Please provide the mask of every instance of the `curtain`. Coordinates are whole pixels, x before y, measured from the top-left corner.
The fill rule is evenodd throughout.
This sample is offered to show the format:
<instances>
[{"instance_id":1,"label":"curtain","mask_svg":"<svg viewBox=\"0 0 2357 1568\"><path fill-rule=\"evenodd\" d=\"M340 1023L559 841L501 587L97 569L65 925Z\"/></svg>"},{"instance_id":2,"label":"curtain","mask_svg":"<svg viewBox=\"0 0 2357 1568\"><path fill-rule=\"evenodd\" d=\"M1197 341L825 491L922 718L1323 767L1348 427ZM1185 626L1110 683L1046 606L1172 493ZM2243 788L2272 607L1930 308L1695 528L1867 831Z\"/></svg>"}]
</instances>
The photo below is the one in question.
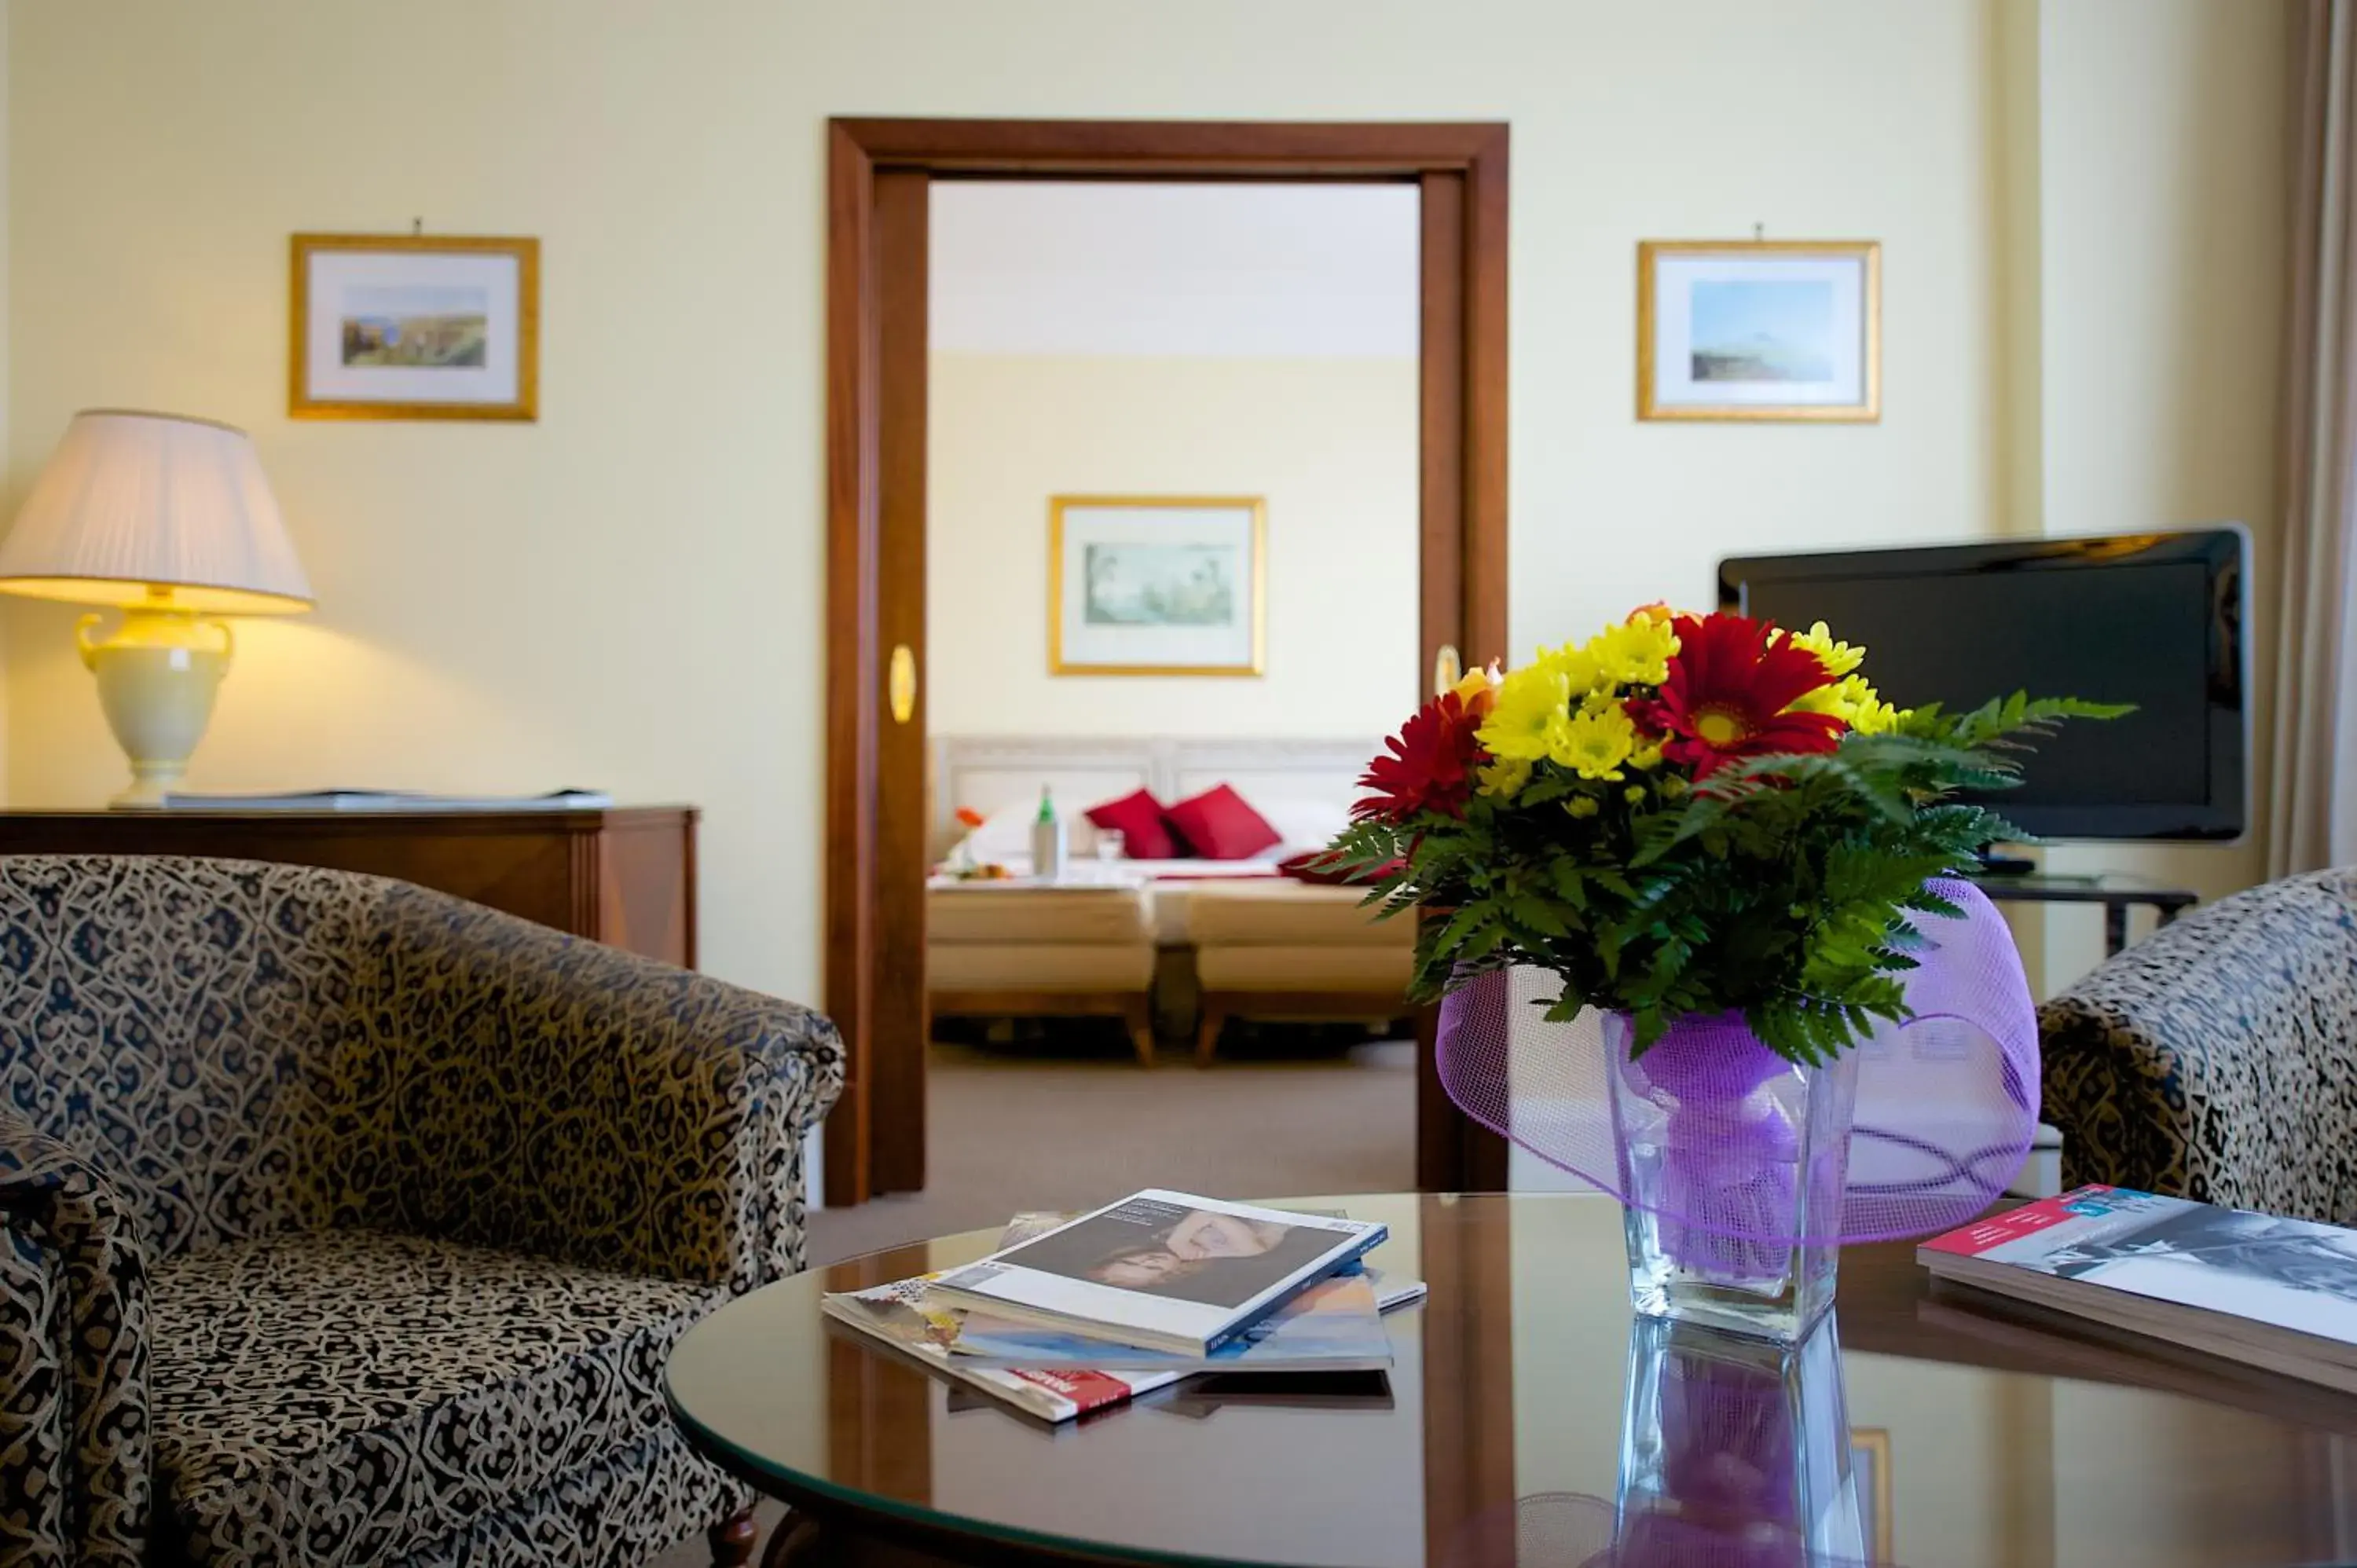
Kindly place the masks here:
<instances>
[{"instance_id":1,"label":"curtain","mask_svg":"<svg viewBox=\"0 0 2357 1568\"><path fill-rule=\"evenodd\" d=\"M2293 57L2296 142L2283 429L2283 506L2268 868L2271 876L2357 862L2357 0L2300 0Z\"/></svg>"}]
</instances>

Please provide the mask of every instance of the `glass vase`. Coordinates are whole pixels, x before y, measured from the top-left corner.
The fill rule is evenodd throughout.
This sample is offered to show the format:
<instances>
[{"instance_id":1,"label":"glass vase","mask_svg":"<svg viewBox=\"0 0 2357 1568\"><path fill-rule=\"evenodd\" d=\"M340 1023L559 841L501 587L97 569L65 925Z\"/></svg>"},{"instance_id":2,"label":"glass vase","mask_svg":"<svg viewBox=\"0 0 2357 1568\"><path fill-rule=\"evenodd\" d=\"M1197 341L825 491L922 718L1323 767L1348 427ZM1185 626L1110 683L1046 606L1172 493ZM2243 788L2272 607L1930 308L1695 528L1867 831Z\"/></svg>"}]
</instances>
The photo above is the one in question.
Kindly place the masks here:
<instances>
[{"instance_id":1,"label":"glass vase","mask_svg":"<svg viewBox=\"0 0 2357 1568\"><path fill-rule=\"evenodd\" d=\"M1799 1342L1833 1304L1858 1055L1849 1050L1824 1067L1798 1067L1761 1045L1737 1014L1684 1018L1639 1055L1628 1016L1609 1013L1603 1017L1606 1075L1625 1219L1633 1305L1639 1314L1788 1344Z\"/></svg>"}]
</instances>

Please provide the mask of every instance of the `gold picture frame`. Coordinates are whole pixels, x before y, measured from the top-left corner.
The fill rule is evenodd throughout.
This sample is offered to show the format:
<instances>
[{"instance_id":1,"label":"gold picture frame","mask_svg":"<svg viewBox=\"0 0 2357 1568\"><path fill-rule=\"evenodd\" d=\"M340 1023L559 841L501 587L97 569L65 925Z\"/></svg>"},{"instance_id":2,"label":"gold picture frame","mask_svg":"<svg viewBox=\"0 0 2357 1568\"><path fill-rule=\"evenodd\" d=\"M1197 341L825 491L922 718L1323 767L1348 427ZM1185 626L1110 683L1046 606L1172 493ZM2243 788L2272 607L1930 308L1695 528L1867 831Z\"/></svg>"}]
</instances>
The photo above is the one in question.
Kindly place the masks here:
<instances>
[{"instance_id":1,"label":"gold picture frame","mask_svg":"<svg viewBox=\"0 0 2357 1568\"><path fill-rule=\"evenodd\" d=\"M1641 421L1870 423L1880 418L1880 246L1878 241L1643 241L1638 244L1637 413ZM1825 318L1807 324L1825 336L1821 343L1797 344L1764 333L1755 339L1771 346L1773 357L1730 343L1718 353L1693 341L1697 328L1692 283L1716 287L1746 282L1739 274L1748 270L1781 273L1781 278L1748 281L1828 285ZM1687 280L1688 292L1665 302L1662 276L1665 263L1736 275ZM1825 263L1817 278L1792 278L1792 263ZM1684 367L1661 350L1665 334L1687 349ZM1704 365L1749 367L1749 374L1697 374ZM1757 391L1786 386L1803 395L1780 402ZM1717 401L1693 389L1703 385L1730 394ZM1724 330L1742 330L1740 315L1731 315ZM1819 367L1814 377L1798 372Z\"/></svg>"},{"instance_id":2,"label":"gold picture frame","mask_svg":"<svg viewBox=\"0 0 2357 1568\"><path fill-rule=\"evenodd\" d=\"M1056 676L1167 676L1257 677L1266 673L1266 506L1265 498L1238 496L1159 496L1075 494L1049 498L1048 639L1049 673ZM1089 522L1088 512L1111 514L1111 521L1139 512L1198 513L1196 539L1181 542L1198 551L1225 549L1248 559L1250 578L1239 620L1223 627L1114 625L1104 634L1067 635L1077 607L1087 619L1087 605L1068 604L1067 593L1074 587L1092 596L1096 587L1067 572L1067 558ZM1147 656L1132 659L1106 657L1107 651L1127 639L1163 649L1216 644L1223 639L1237 649L1236 658ZM1088 647L1075 646L1085 638L1094 639ZM1135 531L1134 515L1125 525Z\"/></svg>"},{"instance_id":3,"label":"gold picture frame","mask_svg":"<svg viewBox=\"0 0 2357 1568\"><path fill-rule=\"evenodd\" d=\"M1894 1552L1890 1434L1887 1428L1851 1428L1850 1434L1854 1482L1861 1455L1868 1471L1865 1485L1858 1488L1867 1546L1876 1563L1890 1562Z\"/></svg>"},{"instance_id":4,"label":"gold picture frame","mask_svg":"<svg viewBox=\"0 0 2357 1568\"><path fill-rule=\"evenodd\" d=\"M536 421L538 409L539 241L530 237L297 233L290 237L289 417L309 419ZM340 330L313 320L313 306L334 309L341 302L315 299L315 270L341 261L348 272L369 257L442 258L449 263L442 268L423 267L412 270L423 286L456 285L486 296L482 316L430 317L457 338L450 353L463 356L472 346L467 339L479 330L482 360L458 358L361 362L354 358L356 331L364 330L363 318L342 317ZM401 384L421 371L436 376L479 371L479 387L450 388L453 395L403 396ZM382 356L398 339L392 331L361 351ZM504 270L482 263L512 260L512 300L507 299ZM442 274L442 285L422 285L428 274ZM372 379L384 383L378 391L364 384Z\"/></svg>"}]
</instances>

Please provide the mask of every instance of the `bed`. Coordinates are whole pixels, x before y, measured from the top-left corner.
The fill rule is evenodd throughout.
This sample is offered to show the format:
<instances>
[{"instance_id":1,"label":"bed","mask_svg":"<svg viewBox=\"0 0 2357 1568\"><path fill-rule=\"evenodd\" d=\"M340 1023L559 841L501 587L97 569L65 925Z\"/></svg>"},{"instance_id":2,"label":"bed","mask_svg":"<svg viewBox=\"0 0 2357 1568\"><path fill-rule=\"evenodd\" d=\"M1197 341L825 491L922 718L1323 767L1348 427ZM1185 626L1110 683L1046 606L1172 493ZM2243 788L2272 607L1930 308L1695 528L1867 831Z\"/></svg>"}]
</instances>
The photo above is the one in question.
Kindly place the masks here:
<instances>
[{"instance_id":1,"label":"bed","mask_svg":"<svg viewBox=\"0 0 2357 1568\"><path fill-rule=\"evenodd\" d=\"M929 970L936 1013L1098 1012L1124 1015L1135 1037L1136 990L1104 988L1109 974L1134 981L1144 955L1157 1033L1196 1042L1198 1061L1210 1062L1226 1018L1261 1016L1387 1019L1401 1015L1412 928L1404 920L1372 928L1351 891L1299 883L1278 870L1285 858L1325 845L1342 827L1375 741L1155 737L1097 739L991 736L935 738L930 766L931 845L938 862L966 834L956 815L962 806L985 818L974 835L974 854L1026 878L1030 871L1029 830L1044 786L1069 828L1067 872L1055 886L1002 882L985 908L971 886L937 880L929 896ZM1143 788L1170 804L1227 783L1278 831L1283 843L1248 860L1099 860L1087 810ZM1131 900L1122 918L1101 914L1096 929L1123 932L1118 956L1103 941L1072 941L1057 897L1082 887ZM1204 965L1219 983L1205 995Z\"/></svg>"}]
</instances>

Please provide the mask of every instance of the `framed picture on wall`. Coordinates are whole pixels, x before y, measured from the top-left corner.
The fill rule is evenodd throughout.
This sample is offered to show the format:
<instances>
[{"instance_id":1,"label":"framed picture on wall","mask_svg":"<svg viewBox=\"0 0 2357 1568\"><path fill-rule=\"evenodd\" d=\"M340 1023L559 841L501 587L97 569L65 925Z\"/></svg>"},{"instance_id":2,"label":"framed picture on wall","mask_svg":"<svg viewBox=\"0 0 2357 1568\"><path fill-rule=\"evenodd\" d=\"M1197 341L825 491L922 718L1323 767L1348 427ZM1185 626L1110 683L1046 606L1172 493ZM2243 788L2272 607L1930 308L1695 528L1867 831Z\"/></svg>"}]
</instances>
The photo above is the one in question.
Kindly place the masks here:
<instances>
[{"instance_id":1,"label":"framed picture on wall","mask_svg":"<svg viewBox=\"0 0 2357 1568\"><path fill-rule=\"evenodd\" d=\"M299 234L292 238L289 413L296 418L534 420L537 412L539 242L537 239Z\"/></svg>"},{"instance_id":2,"label":"framed picture on wall","mask_svg":"<svg viewBox=\"0 0 2357 1568\"><path fill-rule=\"evenodd\" d=\"M1049 665L1052 675L1257 676L1265 671L1265 504L1261 498L1060 496L1050 499Z\"/></svg>"},{"instance_id":3,"label":"framed picture on wall","mask_svg":"<svg viewBox=\"0 0 2357 1568\"><path fill-rule=\"evenodd\" d=\"M1643 420L1732 421L1874 421L1879 418L1879 245L1870 242L1648 242L1639 244L1638 414Z\"/></svg>"}]
</instances>

